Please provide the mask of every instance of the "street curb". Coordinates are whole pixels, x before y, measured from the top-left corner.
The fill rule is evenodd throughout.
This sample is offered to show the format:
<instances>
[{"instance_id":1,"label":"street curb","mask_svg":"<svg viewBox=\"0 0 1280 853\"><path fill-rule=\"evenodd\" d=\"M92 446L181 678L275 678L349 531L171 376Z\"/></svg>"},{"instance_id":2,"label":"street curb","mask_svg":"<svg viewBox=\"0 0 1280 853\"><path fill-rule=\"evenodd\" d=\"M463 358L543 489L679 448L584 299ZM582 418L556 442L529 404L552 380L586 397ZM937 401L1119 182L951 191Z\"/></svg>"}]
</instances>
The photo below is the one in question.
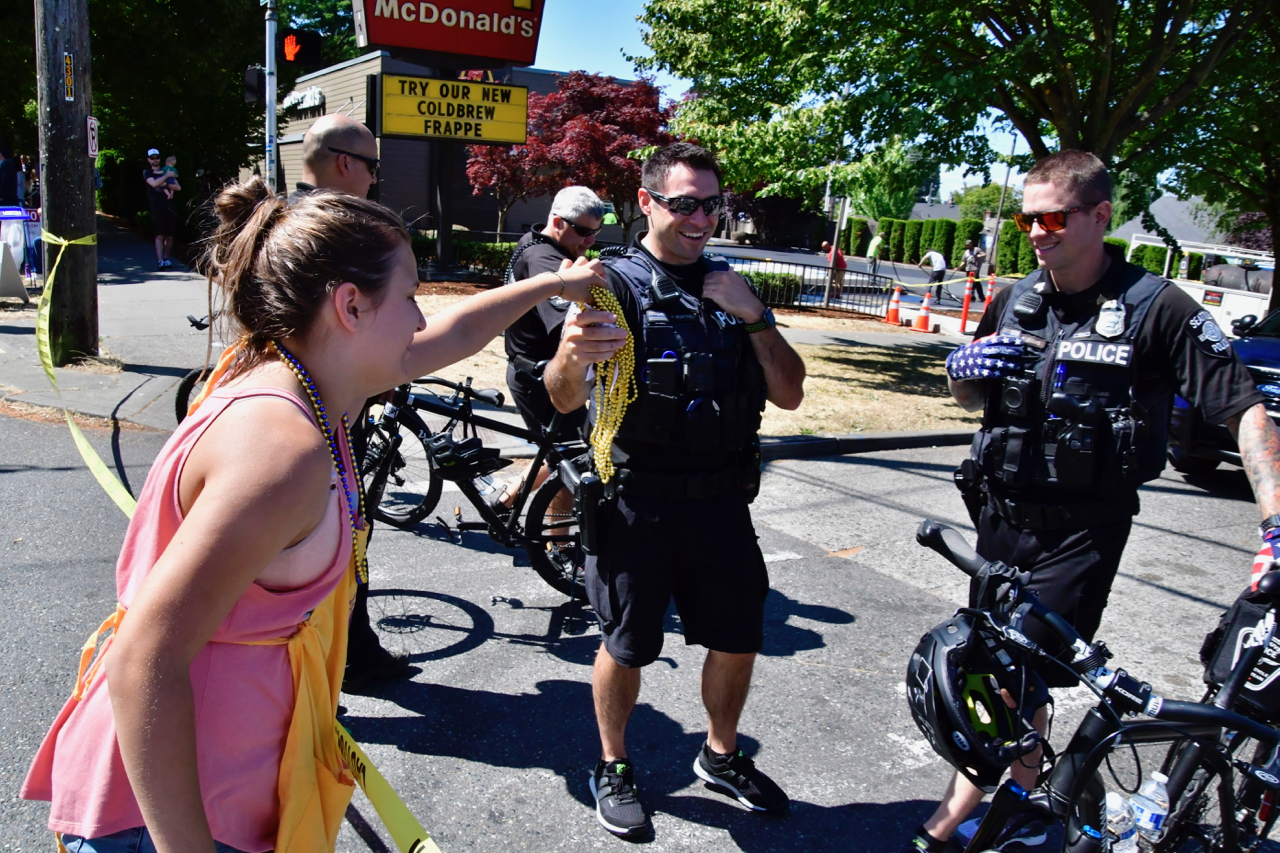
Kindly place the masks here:
<instances>
[{"instance_id":1,"label":"street curb","mask_svg":"<svg viewBox=\"0 0 1280 853\"><path fill-rule=\"evenodd\" d=\"M855 454L880 451L945 446L962 446L970 443L974 433L974 429L954 429L838 435L829 437L804 436L769 437L761 439L761 456L767 460Z\"/></svg>"}]
</instances>

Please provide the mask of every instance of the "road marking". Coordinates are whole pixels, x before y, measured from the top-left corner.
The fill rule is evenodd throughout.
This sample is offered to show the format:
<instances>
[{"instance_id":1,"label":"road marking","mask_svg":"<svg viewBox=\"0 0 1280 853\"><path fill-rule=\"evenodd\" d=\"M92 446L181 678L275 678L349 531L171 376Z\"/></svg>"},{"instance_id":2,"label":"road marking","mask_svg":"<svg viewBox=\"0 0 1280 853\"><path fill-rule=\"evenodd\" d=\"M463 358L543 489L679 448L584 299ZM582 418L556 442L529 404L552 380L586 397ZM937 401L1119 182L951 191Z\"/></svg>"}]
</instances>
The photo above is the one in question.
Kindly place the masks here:
<instances>
[{"instance_id":1,"label":"road marking","mask_svg":"<svg viewBox=\"0 0 1280 853\"><path fill-rule=\"evenodd\" d=\"M793 552L786 551L773 554L767 554L763 555L764 562L768 563L790 561L792 560L803 559L802 555L797 554Z\"/></svg>"}]
</instances>

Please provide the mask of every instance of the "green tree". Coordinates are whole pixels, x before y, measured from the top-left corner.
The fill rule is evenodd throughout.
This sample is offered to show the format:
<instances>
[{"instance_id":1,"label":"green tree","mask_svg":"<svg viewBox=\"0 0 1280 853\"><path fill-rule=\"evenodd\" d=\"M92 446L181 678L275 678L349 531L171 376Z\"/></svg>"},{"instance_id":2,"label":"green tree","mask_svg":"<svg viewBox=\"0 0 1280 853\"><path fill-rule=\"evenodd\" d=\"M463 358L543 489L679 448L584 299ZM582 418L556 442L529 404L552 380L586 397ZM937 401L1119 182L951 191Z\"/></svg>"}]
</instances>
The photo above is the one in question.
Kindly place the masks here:
<instances>
[{"instance_id":1,"label":"green tree","mask_svg":"<svg viewBox=\"0 0 1280 853\"><path fill-rule=\"evenodd\" d=\"M986 111L993 110L1028 141L1031 161L1059 149L1086 149L1121 171L1145 161L1143 176L1175 164L1161 161L1162 137L1202 87L1241 75L1225 61L1237 48L1248 49L1260 43L1261 24L1275 14L1278 0L1151 0L1145 3L1101 4L1084 0L1051 0L1031 6L1020 0L954 5L921 0L772 0L766 3L724 3L719 0L649 0L641 17L653 56L639 61L645 67L665 69L691 81L698 96L684 105L701 121L728 126L766 126L784 113L795 123L803 111L821 111L824 144L847 137L858 151L894 137L916 140L938 161L987 168L996 159L987 142Z\"/></svg>"},{"instance_id":2,"label":"green tree","mask_svg":"<svg viewBox=\"0 0 1280 853\"><path fill-rule=\"evenodd\" d=\"M1273 18L1264 25L1260 44L1236 51L1232 58L1241 70L1238 77L1216 80L1199 99L1198 108L1181 117L1183 123L1163 142L1182 160L1174 175L1171 187L1183 198L1198 196L1217 214L1215 224L1220 234L1234 231L1241 214L1261 212L1271 230L1270 252L1280 257L1280 128L1274 118L1280 111L1280 23Z\"/></svg>"},{"instance_id":3,"label":"green tree","mask_svg":"<svg viewBox=\"0 0 1280 853\"><path fill-rule=\"evenodd\" d=\"M981 185L966 186L951 194L951 203L960 206L960 214L963 219L971 219L982 220L988 211L994 215L1000 207L1002 185L989 182ZM1005 196L1002 217L1006 218L1013 212L1021 210L1022 193L1018 187L1010 187Z\"/></svg>"},{"instance_id":4,"label":"green tree","mask_svg":"<svg viewBox=\"0 0 1280 853\"><path fill-rule=\"evenodd\" d=\"M0 79L5 82L0 87L0 143L12 146L18 153L36 154L38 140L35 119L35 63L34 6L32 2L0 3Z\"/></svg>"},{"instance_id":5,"label":"green tree","mask_svg":"<svg viewBox=\"0 0 1280 853\"><path fill-rule=\"evenodd\" d=\"M908 220L904 223L903 252L903 260L908 263L918 263L921 256L921 244L920 240L924 222L918 220Z\"/></svg>"},{"instance_id":6,"label":"green tree","mask_svg":"<svg viewBox=\"0 0 1280 853\"><path fill-rule=\"evenodd\" d=\"M922 257L925 252L931 250L938 221L939 220L929 219L922 222L920 241L920 253Z\"/></svg>"}]
</instances>

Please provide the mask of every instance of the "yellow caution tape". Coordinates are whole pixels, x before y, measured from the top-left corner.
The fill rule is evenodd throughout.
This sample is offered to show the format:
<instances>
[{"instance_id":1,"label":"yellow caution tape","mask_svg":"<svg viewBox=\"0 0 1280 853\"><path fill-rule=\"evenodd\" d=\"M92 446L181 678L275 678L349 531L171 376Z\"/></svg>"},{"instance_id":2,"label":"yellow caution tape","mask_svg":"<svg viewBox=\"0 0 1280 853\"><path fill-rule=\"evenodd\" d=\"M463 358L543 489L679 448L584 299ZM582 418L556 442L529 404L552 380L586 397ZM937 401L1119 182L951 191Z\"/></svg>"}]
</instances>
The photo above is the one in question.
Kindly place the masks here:
<instances>
[{"instance_id":1,"label":"yellow caution tape","mask_svg":"<svg viewBox=\"0 0 1280 853\"><path fill-rule=\"evenodd\" d=\"M374 807L401 853L441 853L437 846L391 786L369 760L367 756L345 728L335 720L334 727L338 740L340 752L353 776Z\"/></svg>"},{"instance_id":2,"label":"yellow caution tape","mask_svg":"<svg viewBox=\"0 0 1280 853\"><path fill-rule=\"evenodd\" d=\"M42 229L41 233L44 243L60 246L58 253L50 268L38 306L36 330L37 345L42 366L60 401L61 397L52 361L49 334L49 315L52 293L58 266L67 245L94 245L97 241L96 233L72 240L57 237ZM137 503L123 485L111 472L91 446L71 416L64 403L62 407L75 444L90 471L111 498L128 517L132 516Z\"/></svg>"},{"instance_id":3,"label":"yellow caution tape","mask_svg":"<svg viewBox=\"0 0 1280 853\"><path fill-rule=\"evenodd\" d=\"M939 282L929 283L919 283L913 284L895 280L891 280L891 286L900 286L904 288L928 288L955 283L968 281L968 276Z\"/></svg>"},{"instance_id":4,"label":"yellow caution tape","mask_svg":"<svg viewBox=\"0 0 1280 853\"><path fill-rule=\"evenodd\" d=\"M439 849L397 794L342 725L335 720L334 725L341 752L356 780L372 804L402 853L440 853ZM42 366L60 401L61 397L53 367L49 339L49 307L57 268L65 248L70 245L92 245L97 243L96 234L73 240L67 240L41 230L44 243L61 246L49 271L37 311L36 337ZM127 517L132 518L137 503L88 443L64 404L63 410L74 441L88 467L102 487Z\"/></svg>"}]
</instances>

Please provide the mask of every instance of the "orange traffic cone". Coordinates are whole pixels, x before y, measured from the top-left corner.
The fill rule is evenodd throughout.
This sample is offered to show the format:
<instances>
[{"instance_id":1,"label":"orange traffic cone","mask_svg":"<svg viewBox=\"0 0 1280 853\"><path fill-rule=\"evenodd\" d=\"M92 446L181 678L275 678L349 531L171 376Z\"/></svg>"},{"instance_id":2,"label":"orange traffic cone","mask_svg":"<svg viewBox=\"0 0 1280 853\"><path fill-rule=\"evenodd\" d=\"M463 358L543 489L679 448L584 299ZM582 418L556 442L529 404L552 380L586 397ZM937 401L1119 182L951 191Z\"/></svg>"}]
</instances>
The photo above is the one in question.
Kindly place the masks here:
<instances>
[{"instance_id":1,"label":"orange traffic cone","mask_svg":"<svg viewBox=\"0 0 1280 853\"><path fill-rule=\"evenodd\" d=\"M988 286L985 294L984 305L984 312L990 305L994 296L996 277L993 271L990 275Z\"/></svg>"},{"instance_id":2,"label":"orange traffic cone","mask_svg":"<svg viewBox=\"0 0 1280 853\"><path fill-rule=\"evenodd\" d=\"M925 298L919 313L918 313L912 326L912 330L924 332L932 332L930 314L931 298L932 296L931 291L925 293Z\"/></svg>"},{"instance_id":3,"label":"orange traffic cone","mask_svg":"<svg viewBox=\"0 0 1280 853\"><path fill-rule=\"evenodd\" d=\"M896 326L901 326L900 313L900 305L901 287L895 287L884 322Z\"/></svg>"}]
</instances>

